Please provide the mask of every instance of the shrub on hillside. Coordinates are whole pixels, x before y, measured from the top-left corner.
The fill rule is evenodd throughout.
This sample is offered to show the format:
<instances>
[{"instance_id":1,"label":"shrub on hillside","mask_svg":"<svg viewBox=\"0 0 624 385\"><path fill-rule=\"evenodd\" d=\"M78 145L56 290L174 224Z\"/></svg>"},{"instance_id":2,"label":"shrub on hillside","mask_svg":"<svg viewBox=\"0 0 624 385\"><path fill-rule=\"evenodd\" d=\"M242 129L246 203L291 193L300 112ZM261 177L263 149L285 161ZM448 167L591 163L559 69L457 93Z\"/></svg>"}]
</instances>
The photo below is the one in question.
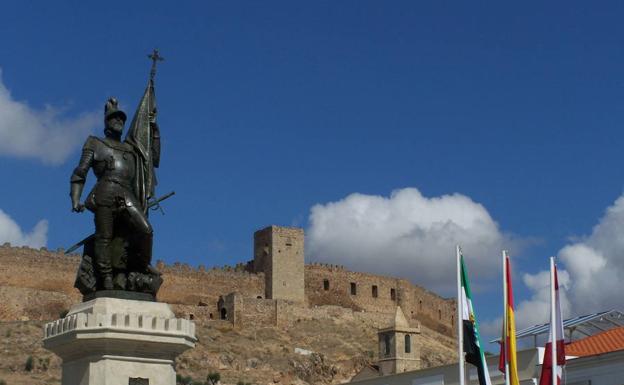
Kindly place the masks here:
<instances>
[{"instance_id":1,"label":"shrub on hillside","mask_svg":"<svg viewBox=\"0 0 624 385\"><path fill-rule=\"evenodd\" d=\"M214 385L218 384L221 378L220 374L217 372L212 372L207 375L207 380L206 384L209 385Z\"/></svg>"},{"instance_id":2,"label":"shrub on hillside","mask_svg":"<svg viewBox=\"0 0 624 385\"><path fill-rule=\"evenodd\" d=\"M39 370L47 371L49 367L50 362L50 358L48 357L44 357L46 358L39 358L38 361L38 367L41 369Z\"/></svg>"},{"instance_id":3,"label":"shrub on hillside","mask_svg":"<svg viewBox=\"0 0 624 385\"><path fill-rule=\"evenodd\" d=\"M177 374L176 377L176 384L179 385L193 385L194 381L193 383L192 377L188 376L183 376L179 374Z\"/></svg>"},{"instance_id":4,"label":"shrub on hillside","mask_svg":"<svg viewBox=\"0 0 624 385\"><path fill-rule=\"evenodd\" d=\"M28 356L26 361L25 364L25 371L29 372L33 370L34 366L34 360L32 356Z\"/></svg>"}]
</instances>

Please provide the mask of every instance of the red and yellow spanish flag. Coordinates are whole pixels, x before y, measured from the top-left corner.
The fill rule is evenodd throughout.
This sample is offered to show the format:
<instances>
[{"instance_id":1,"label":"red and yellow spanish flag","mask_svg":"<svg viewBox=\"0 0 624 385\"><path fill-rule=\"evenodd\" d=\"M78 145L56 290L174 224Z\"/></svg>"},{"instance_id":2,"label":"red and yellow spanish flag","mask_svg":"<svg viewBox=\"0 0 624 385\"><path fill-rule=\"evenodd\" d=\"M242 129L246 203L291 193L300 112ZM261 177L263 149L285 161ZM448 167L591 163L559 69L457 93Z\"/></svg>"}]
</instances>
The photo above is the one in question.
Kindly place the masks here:
<instances>
[{"instance_id":1,"label":"red and yellow spanish flag","mask_svg":"<svg viewBox=\"0 0 624 385\"><path fill-rule=\"evenodd\" d=\"M503 372L507 376L509 385L519 385L517 365L516 342L516 331L514 313L513 295L509 257L506 252L503 252L504 290L505 313L503 318L503 329L502 338L500 343L501 347L499 363L499 370Z\"/></svg>"}]
</instances>

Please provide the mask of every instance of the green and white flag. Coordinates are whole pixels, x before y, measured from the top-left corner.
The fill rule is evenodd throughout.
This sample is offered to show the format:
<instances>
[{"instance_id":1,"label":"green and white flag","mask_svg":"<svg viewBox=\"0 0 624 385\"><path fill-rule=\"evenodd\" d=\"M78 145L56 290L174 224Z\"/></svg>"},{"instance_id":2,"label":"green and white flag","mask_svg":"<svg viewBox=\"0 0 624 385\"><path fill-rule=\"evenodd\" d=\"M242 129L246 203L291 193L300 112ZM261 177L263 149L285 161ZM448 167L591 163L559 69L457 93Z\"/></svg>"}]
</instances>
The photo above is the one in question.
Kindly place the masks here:
<instances>
[{"instance_id":1,"label":"green and white flag","mask_svg":"<svg viewBox=\"0 0 624 385\"><path fill-rule=\"evenodd\" d=\"M465 354L465 360L470 363L476 366L478 371L479 385L491 385L491 381L488 370L487 364L481 344L477 320L474 311L472 303L472 297L466 268L464 263L463 256L460 252L461 298L459 298L462 310L463 332L463 350Z\"/></svg>"}]
</instances>

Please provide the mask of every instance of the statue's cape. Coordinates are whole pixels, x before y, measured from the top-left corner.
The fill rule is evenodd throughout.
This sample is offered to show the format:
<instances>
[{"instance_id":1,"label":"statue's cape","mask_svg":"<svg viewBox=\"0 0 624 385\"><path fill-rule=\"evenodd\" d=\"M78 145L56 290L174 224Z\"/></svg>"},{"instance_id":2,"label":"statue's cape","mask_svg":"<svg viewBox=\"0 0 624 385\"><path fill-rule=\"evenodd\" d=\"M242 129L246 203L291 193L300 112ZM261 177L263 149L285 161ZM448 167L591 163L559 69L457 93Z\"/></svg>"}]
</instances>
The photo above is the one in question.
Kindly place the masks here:
<instances>
[{"instance_id":1,"label":"statue's cape","mask_svg":"<svg viewBox=\"0 0 624 385\"><path fill-rule=\"evenodd\" d=\"M147 201L154 197L157 181L155 175L152 150L153 132L150 122L150 113L155 112L156 102L153 81L149 80L143 96L137 108L126 136L125 141L133 146L137 154L137 169L134 189L137 198L146 212L147 209Z\"/></svg>"}]
</instances>

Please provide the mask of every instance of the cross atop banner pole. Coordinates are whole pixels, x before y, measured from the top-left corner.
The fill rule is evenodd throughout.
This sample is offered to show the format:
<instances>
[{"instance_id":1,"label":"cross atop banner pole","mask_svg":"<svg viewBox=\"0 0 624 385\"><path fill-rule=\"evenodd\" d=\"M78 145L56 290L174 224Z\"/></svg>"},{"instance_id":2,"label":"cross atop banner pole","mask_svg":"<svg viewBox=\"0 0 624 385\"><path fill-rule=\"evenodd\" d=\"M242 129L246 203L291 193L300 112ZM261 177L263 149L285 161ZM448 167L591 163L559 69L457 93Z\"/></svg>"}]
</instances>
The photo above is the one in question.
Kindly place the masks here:
<instances>
[{"instance_id":1,"label":"cross atop banner pole","mask_svg":"<svg viewBox=\"0 0 624 385\"><path fill-rule=\"evenodd\" d=\"M160 56L159 51L158 49L154 49L152 53L147 56L152 60L152 65L150 73L150 80L154 80L156 73L156 66L158 61L164 61L164 57Z\"/></svg>"}]
</instances>

